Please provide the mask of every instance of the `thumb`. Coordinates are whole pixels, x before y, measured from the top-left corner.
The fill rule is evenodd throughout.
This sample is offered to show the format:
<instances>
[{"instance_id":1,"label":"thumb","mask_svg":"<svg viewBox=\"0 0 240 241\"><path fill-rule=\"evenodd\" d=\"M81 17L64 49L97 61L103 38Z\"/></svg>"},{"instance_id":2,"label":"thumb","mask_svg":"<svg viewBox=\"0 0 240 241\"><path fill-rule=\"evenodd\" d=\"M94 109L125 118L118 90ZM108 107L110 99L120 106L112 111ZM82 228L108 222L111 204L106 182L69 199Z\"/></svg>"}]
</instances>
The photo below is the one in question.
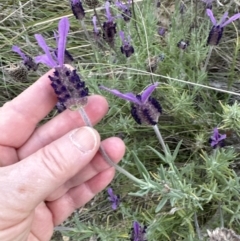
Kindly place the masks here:
<instances>
[{"instance_id":1,"label":"thumb","mask_svg":"<svg viewBox=\"0 0 240 241\"><path fill-rule=\"evenodd\" d=\"M99 149L100 141L100 137L96 130L89 127L83 127L75 130L41 149L35 153L21 161L13 165L0 168L0 188L1 192L0 199L0 209L9 210L13 209L15 210L20 208L21 212L27 212L33 209L48 196L89 163Z\"/></svg>"}]
</instances>

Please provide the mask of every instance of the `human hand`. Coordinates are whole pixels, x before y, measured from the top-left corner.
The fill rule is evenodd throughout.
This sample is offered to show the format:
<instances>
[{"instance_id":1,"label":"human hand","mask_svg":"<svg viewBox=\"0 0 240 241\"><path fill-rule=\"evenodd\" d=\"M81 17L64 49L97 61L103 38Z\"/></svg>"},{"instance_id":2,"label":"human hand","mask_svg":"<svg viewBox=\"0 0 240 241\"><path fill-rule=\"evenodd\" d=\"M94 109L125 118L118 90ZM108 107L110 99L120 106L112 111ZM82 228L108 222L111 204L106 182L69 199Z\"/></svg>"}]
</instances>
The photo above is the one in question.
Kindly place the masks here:
<instances>
[{"instance_id":1,"label":"human hand","mask_svg":"<svg viewBox=\"0 0 240 241\"><path fill-rule=\"evenodd\" d=\"M49 241L54 227L64 221L73 211L86 203L109 184L114 176L114 169L107 164L99 153L100 137L96 130L89 127L85 127L79 113L67 110L41 126L36 128L38 124L52 109L56 103L57 99L51 87L48 76L52 73L52 69L21 94L13 100L5 104L0 110L0 231L0 241ZM85 109L92 123L97 124L109 109L106 100L100 96L91 96ZM118 162L123 156L125 149L123 142L117 138L113 137L103 141L102 145L112 160Z\"/></svg>"}]
</instances>

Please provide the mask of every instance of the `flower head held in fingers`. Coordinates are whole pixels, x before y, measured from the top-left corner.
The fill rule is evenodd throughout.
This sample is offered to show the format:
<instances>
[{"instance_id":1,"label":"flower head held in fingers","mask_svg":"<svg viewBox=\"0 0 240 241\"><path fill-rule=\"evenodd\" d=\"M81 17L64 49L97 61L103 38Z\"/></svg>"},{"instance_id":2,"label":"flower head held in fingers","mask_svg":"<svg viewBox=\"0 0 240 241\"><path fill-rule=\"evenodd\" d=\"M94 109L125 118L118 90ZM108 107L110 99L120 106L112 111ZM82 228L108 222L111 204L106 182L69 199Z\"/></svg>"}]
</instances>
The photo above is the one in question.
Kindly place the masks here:
<instances>
[{"instance_id":1,"label":"flower head held in fingers","mask_svg":"<svg viewBox=\"0 0 240 241\"><path fill-rule=\"evenodd\" d=\"M85 11L82 5L82 2L79 0L71 0L71 8L74 15L76 19L82 20L85 16Z\"/></svg>"},{"instance_id":2,"label":"flower head held in fingers","mask_svg":"<svg viewBox=\"0 0 240 241\"><path fill-rule=\"evenodd\" d=\"M224 139L226 139L226 134L221 135L216 127L215 129L214 127L213 135L210 137L209 142L212 148L214 149L218 147L223 147L224 145Z\"/></svg>"},{"instance_id":3,"label":"flower head held in fingers","mask_svg":"<svg viewBox=\"0 0 240 241\"><path fill-rule=\"evenodd\" d=\"M129 35L127 40L125 37L125 35L123 31L119 31L119 34L122 41L122 46L120 48L122 53L125 54L125 55L127 58L131 56L134 52L134 48L133 47L130 43L130 37Z\"/></svg>"},{"instance_id":4,"label":"flower head held in fingers","mask_svg":"<svg viewBox=\"0 0 240 241\"><path fill-rule=\"evenodd\" d=\"M117 0L115 3L115 4L122 12L122 14L121 15L125 22L129 22L131 18L132 15L130 7L131 3L131 0L128 0L128 3L124 4L121 1Z\"/></svg>"},{"instance_id":5,"label":"flower head held in fingers","mask_svg":"<svg viewBox=\"0 0 240 241\"><path fill-rule=\"evenodd\" d=\"M146 231L147 227L145 226L141 227L141 225L136 221L134 221L133 224L133 228L132 228L130 240L133 241L147 241L146 236Z\"/></svg>"},{"instance_id":6,"label":"flower head held in fingers","mask_svg":"<svg viewBox=\"0 0 240 241\"><path fill-rule=\"evenodd\" d=\"M117 209L120 203L120 199L119 195L115 195L112 189L113 188L108 188L107 191L109 195L109 198L108 198L112 204L112 209L115 210Z\"/></svg>"},{"instance_id":7,"label":"flower head held in fingers","mask_svg":"<svg viewBox=\"0 0 240 241\"><path fill-rule=\"evenodd\" d=\"M31 70L36 71L38 67L38 64L36 64L32 57L31 57L28 55L22 52L20 48L17 46L12 46L12 51L17 53L18 54L19 54L23 61L23 65L29 70Z\"/></svg>"},{"instance_id":8,"label":"flower head held in fingers","mask_svg":"<svg viewBox=\"0 0 240 241\"><path fill-rule=\"evenodd\" d=\"M62 107L58 110L63 110L64 108L68 108L72 110L75 110L87 103L88 90L85 86L85 82L81 80L81 77L77 73L75 69L73 71L64 65L65 61L65 53L66 47L67 37L69 30L69 23L68 18L64 17L59 21L58 28L59 37L57 41L57 51L52 51L47 45L42 35L36 33L35 37L38 42L39 46L44 50L45 54L35 57L35 61L38 63L42 63L54 69L53 76L49 76L51 81L51 85L55 92L58 97L58 106Z\"/></svg>"},{"instance_id":9,"label":"flower head held in fingers","mask_svg":"<svg viewBox=\"0 0 240 241\"><path fill-rule=\"evenodd\" d=\"M225 26L240 18L240 13L234 15L227 20L228 14L228 12L225 12L218 24L215 18L211 9L207 9L206 12L210 19L213 25L213 26L210 31L207 42L208 45L218 45L219 42L222 36L223 32Z\"/></svg>"},{"instance_id":10,"label":"flower head held in fingers","mask_svg":"<svg viewBox=\"0 0 240 241\"><path fill-rule=\"evenodd\" d=\"M139 124L156 125L162 111L161 105L159 103L155 98L151 97L152 92L156 89L158 83L156 83L149 86L140 94L126 93L124 94L114 89L112 90L107 88L103 86L100 86L99 88L107 91L120 98L132 102L131 113L135 121Z\"/></svg>"},{"instance_id":11,"label":"flower head held in fingers","mask_svg":"<svg viewBox=\"0 0 240 241\"><path fill-rule=\"evenodd\" d=\"M116 23L114 22L114 18L111 14L110 9L110 5L109 1L106 1L105 5L107 21L106 20L103 24L103 37L107 43L111 46L114 46L114 38L117 31L116 30Z\"/></svg>"}]
</instances>

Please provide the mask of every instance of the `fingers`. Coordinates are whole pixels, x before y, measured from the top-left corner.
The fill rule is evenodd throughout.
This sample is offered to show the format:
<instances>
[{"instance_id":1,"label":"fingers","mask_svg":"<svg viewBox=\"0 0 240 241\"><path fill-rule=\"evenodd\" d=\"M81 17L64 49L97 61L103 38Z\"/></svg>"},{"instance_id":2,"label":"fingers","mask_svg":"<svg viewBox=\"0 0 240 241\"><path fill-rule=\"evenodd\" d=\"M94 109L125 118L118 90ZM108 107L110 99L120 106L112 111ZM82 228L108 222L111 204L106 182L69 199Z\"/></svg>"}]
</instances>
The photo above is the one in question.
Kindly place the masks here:
<instances>
[{"instance_id":1,"label":"fingers","mask_svg":"<svg viewBox=\"0 0 240 241\"><path fill-rule=\"evenodd\" d=\"M82 206L92 199L97 193L101 191L110 183L114 176L115 172L113 168L110 168L106 170L93 177L93 178L77 187L71 189L63 196L55 201L51 202L48 202L47 205L51 211L53 216L53 221L55 226L63 222L75 209L80 207Z\"/></svg>"},{"instance_id":2,"label":"fingers","mask_svg":"<svg viewBox=\"0 0 240 241\"><path fill-rule=\"evenodd\" d=\"M110 168L110 167L99 152L97 152L97 153L91 162L87 165L81 170L72 178L65 183L49 196L46 200L48 201L52 201L57 199L64 195L64 194L68 192L68 190L81 184L87 181L92 178L99 173L106 170ZM114 137L107 139L102 142L102 146L108 155L111 159L113 162L117 163L121 160L125 152L125 146L122 140L118 138Z\"/></svg>"},{"instance_id":3,"label":"fingers","mask_svg":"<svg viewBox=\"0 0 240 241\"><path fill-rule=\"evenodd\" d=\"M0 167L1 167L14 164L15 163L18 161L19 161L17 153L15 149L11 147L5 146L1 146L0 144Z\"/></svg>"},{"instance_id":4,"label":"fingers","mask_svg":"<svg viewBox=\"0 0 240 241\"><path fill-rule=\"evenodd\" d=\"M38 122L44 118L52 109L56 103L57 99L51 86L48 76L52 74L54 70L50 70L38 80L31 86L14 99L6 104L0 108L0 145L10 146L17 148L19 147L27 140L34 130Z\"/></svg>"},{"instance_id":5,"label":"fingers","mask_svg":"<svg viewBox=\"0 0 240 241\"><path fill-rule=\"evenodd\" d=\"M49 144L67 133L72 130L81 126L84 126L84 123L78 111L74 111L66 110L45 124L36 129L36 130L33 134L22 147L18 149L18 155L20 160L30 155L41 148ZM85 107L85 110L90 119L92 124L94 125L100 121L108 111L108 104L105 98L100 96L90 96L88 99L88 103Z\"/></svg>"},{"instance_id":6,"label":"fingers","mask_svg":"<svg viewBox=\"0 0 240 241\"><path fill-rule=\"evenodd\" d=\"M0 199L0 215L11 217L11 213L14 212L14 216L21 220L27 214L32 210L55 190L86 166L93 158L99 148L100 142L99 134L93 129L88 127L83 127L66 135L59 139L18 163L0 169L0 188L1 192ZM10 225L7 221L3 225Z\"/></svg>"}]
</instances>

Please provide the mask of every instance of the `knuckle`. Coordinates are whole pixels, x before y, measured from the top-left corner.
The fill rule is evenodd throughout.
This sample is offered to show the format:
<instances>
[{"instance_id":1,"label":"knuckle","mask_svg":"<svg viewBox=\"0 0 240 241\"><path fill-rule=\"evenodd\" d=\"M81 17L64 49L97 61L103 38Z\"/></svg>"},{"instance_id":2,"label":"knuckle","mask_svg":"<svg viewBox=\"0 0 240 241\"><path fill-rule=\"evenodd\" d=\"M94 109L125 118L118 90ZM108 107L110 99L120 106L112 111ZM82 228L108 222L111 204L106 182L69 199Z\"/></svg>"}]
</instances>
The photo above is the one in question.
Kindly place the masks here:
<instances>
[{"instance_id":1,"label":"knuckle","mask_svg":"<svg viewBox=\"0 0 240 241\"><path fill-rule=\"evenodd\" d=\"M58 146L53 143L52 144L43 148L41 152L41 161L45 168L45 169L49 174L49 175L53 177L51 178L58 179L66 173L68 169L68 163L65 157L63 152Z\"/></svg>"}]
</instances>

